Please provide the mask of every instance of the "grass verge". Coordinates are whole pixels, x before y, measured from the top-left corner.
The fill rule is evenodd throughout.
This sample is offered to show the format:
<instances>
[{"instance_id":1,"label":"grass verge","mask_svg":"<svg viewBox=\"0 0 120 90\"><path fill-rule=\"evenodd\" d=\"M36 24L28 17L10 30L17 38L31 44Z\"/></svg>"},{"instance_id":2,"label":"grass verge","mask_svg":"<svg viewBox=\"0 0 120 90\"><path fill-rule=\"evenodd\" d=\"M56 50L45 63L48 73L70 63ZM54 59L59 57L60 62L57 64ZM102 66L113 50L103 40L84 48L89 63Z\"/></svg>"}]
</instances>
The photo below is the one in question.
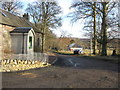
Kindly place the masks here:
<instances>
[{"instance_id":1,"label":"grass verge","mask_svg":"<svg viewBox=\"0 0 120 90\"><path fill-rule=\"evenodd\" d=\"M55 53L65 55L72 55L82 57L94 59L99 60L108 61L114 63L118 63L116 64L120 63L120 59L119 61L120 55L116 56L112 56L108 55L110 56L106 56L94 55L88 55L84 54L78 55L74 55L74 53L70 51L52 51Z\"/></svg>"}]
</instances>

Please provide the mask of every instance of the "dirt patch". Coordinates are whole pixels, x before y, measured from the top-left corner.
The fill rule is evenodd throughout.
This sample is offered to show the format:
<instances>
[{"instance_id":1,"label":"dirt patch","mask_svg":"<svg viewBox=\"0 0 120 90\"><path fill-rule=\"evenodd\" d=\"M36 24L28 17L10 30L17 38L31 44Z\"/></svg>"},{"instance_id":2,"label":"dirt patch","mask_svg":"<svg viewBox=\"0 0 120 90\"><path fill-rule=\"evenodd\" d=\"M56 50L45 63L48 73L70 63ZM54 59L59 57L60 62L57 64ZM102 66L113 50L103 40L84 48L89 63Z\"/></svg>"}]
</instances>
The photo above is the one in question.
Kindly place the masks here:
<instances>
[{"instance_id":1,"label":"dirt patch","mask_svg":"<svg viewBox=\"0 0 120 90\"><path fill-rule=\"evenodd\" d=\"M87 70L71 68L63 67L65 68L61 67L51 66L49 67L43 68L32 70L22 72L14 73L3 73L3 83L2 83L4 88L117 88L118 86L118 73L116 72L111 72L104 70L91 69Z\"/></svg>"}]
</instances>

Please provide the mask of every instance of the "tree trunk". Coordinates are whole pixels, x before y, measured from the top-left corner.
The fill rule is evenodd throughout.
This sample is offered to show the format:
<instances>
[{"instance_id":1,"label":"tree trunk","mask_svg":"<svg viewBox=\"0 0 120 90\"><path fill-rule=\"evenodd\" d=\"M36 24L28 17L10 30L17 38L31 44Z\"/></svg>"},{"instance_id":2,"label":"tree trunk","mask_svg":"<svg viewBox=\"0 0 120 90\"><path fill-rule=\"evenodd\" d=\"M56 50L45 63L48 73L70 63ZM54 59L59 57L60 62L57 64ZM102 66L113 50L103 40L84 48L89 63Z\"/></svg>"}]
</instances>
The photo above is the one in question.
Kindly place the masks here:
<instances>
[{"instance_id":1,"label":"tree trunk","mask_svg":"<svg viewBox=\"0 0 120 90\"><path fill-rule=\"evenodd\" d=\"M93 29L94 27L94 32L93 45L93 54L95 55L96 54L97 46L97 41L96 28L96 3L94 1L94 6L93 10L94 16L94 25Z\"/></svg>"},{"instance_id":2,"label":"tree trunk","mask_svg":"<svg viewBox=\"0 0 120 90\"><path fill-rule=\"evenodd\" d=\"M45 43L44 38L45 36L43 32L42 37L42 53L44 53L44 41Z\"/></svg>"},{"instance_id":3,"label":"tree trunk","mask_svg":"<svg viewBox=\"0 0 120 90\"><path fill-rule=\"evenodd\" d=\"M46 52L45 51L45 40L46 42L45 38L46 28L46 24L45 22L43 26L43 30L42 41L42 53Z\"/></svg>"},{"instance_id":4,"label":"tree trunk","mask_svg":"<svg viewBox=\"0 0 120 90\"><path fill-rule=\"evenodd\" d=\"M104 56L108 55L107 54L107 29L106 18L107 14L106 16L107 11L106 7L107 3L106 2L102 2L103 10L102 14L103 12L102 22L102 51L101 55Z\"/></svg>"}]
</instances>

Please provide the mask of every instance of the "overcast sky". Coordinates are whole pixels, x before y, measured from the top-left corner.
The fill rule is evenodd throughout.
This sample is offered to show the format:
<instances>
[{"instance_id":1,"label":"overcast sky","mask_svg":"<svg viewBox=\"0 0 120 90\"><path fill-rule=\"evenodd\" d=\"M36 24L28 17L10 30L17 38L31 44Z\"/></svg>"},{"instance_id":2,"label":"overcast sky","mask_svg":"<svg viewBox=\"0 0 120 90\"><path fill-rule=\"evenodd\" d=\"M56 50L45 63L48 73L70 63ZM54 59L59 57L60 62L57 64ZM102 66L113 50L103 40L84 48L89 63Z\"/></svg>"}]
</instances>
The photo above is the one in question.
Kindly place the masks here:
<instances>
[{"instance_id":1,"label":"overcast sky","mask_svg":"<svg viewBox=\"0 0 120 90\"><path fill-rule=\"evenodd\" d=\"M85 38L84 33L86 32L82 30L82 29L84 25L84 20L82 20L76 23L72 24L71 22L71 18L66 17L68 16L68 15L71 11L69 8L71 5L73 1L76 1L74 0L57 0L59 5L61 6L63 13L62 11L61 17L63 18L62 23L62 27L56 28L58 29L53 30L54 32L58 37L62 35L63 33L67 36L76 37L81 38ZM24 8L26 8L28 3L31 3L38 0L21 0L24 4Z\"/></svg>"}]
</instances>

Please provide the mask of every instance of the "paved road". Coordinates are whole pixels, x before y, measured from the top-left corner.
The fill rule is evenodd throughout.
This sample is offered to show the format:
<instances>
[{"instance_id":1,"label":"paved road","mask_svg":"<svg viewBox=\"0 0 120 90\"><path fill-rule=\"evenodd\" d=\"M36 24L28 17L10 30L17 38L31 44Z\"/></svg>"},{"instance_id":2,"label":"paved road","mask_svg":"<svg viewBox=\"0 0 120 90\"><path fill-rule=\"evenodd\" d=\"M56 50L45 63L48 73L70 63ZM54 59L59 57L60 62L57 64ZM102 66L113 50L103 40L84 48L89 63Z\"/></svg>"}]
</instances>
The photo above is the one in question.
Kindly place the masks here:
<instances>
[{"instance_id":1,"label":"paved road","mask_svg":"<svg viewBox=\"0 0 120 90\"><path fill-rule=\"evenodd\" d=\"M49 67L36 69L22 72L7 73L3 73L3 88L118 88L118 66L119 65L108 62L98 60L88 59L90 58L72 56L62 55L58 55L58 60L54 65Z\"/></svg>"},{"instance_id":2,"label":"paved road","mask_svg":"<svg viewBox=\"0 0 120 90\"><path fill-rule=\"evenodd\" d=\"M112 62L108 62L101 60L95 60L91 58L79 56L70 55L72 56L68 55L58 55L58 61L54 64L57 66L70 67L82 69L94 69L103 70L114 71L118 72L118 65L116 64L110 63Z\"/></svg>"}]
</instances>

